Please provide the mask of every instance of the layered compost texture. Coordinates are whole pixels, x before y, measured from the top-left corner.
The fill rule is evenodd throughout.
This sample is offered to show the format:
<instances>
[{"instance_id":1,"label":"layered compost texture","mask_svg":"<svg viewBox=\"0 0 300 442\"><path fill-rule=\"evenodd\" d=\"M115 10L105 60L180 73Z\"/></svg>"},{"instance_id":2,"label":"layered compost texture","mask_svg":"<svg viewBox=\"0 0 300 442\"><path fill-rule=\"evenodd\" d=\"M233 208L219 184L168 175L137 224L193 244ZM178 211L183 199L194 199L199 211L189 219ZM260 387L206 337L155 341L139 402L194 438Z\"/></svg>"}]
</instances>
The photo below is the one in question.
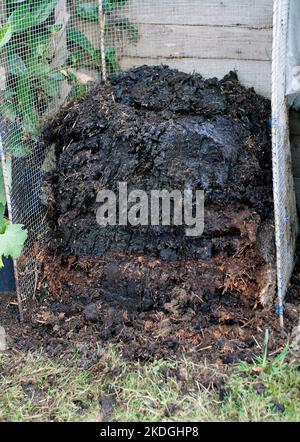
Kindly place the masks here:
<instances>
[{"instance_id":1,"label":"layered compost texture","mask_svg":"<svg viewBox=\"0 0 300 442\"><path fill-rule=\"evenodd\" d=\"M203 330L210 327L225 326L225 331L209 335L214 339L232 332L233 326L246 324L254 309L272 305L275 298L275 266L270 129L269 124L270 102L240 84L235 73L230 73L222 80L212 79L206 80L197 74L191 75L163 66L152 67L144 66L111 78L107 84L101 84L67 107L44 129L43 142L46 154L44 167L46 171L41 191L41 202L46 207L49 228L42 252L37 253L42 272L36 295L45 301L52 313L39 320L48 324L54 334L62 336L86 331L87 326L97 330L98 338L127 340L145 352L155 353L155 349L149 350L150 341L169 352L188 339L197 347L204 345ZM187 237L185 226L99 226L96 219L98 191L108 189L118 193L118 182L126 182L129 190L205 190L205 224L203 236Z\"/></svg>"}]
</instances>

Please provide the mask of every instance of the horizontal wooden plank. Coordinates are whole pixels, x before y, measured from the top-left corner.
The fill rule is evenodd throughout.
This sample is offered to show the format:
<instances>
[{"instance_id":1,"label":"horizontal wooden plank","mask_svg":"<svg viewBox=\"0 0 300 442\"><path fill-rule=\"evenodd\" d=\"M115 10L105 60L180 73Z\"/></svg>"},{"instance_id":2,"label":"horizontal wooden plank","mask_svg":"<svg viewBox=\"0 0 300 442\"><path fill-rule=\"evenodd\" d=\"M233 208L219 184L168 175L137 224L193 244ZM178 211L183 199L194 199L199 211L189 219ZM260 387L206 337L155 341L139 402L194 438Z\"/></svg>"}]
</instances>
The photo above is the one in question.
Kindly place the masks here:
<instances>
[{"instance_id":1,"label":"horizontal wooden plank","mask_svg":"<svg viewBox=\"0 0 300 442\"><path fill-rule=\"evenodd\" d=\"M124 55L131 57L163 57L208 58L217 59L222 58L226 59L257 60L270 61L272 54L272 31L264 29L258 30L245 28L223 27L198 27L178 25L152 25L145 24L137 26L139 33L139 41L135 44L129 43L124 49Z\"/></svg>"},{"instance_id":2,"label":"horizontal wooden plank","mask_svg":"<svg viewBox=\"0 0 300 442\"><path fill-rule=\"evenodd\" d=\"M273 4L273 0L190 0L186 1L180 0L171 0L167 2L160 0L142 1L144 0L130 0L128 4L129 9L128 16L131 20L137 23L181 24L195 25L230 26L238 25L261 28L264 27L272 27Z\"/></svg>"},{"instance_id":3,"label":"horizontal wooden plank","mask_svg":"<svg viewBox=\"0 0 300 442\"><path fill-rule=\"evenodd\" d=\"M246 87L254 87L257 93L270 98L271 94L271 63L262 61L228 60L217 60L205 59L201 60L197 59L163 59L155 60L147 58L124 57L120 61L122 69L126 69L146 64L150 65L165 64L185 72L197 72L207 78L215 77L222 78L231 70L236 70L240 80Z\"/></svg>"}]
</instances>

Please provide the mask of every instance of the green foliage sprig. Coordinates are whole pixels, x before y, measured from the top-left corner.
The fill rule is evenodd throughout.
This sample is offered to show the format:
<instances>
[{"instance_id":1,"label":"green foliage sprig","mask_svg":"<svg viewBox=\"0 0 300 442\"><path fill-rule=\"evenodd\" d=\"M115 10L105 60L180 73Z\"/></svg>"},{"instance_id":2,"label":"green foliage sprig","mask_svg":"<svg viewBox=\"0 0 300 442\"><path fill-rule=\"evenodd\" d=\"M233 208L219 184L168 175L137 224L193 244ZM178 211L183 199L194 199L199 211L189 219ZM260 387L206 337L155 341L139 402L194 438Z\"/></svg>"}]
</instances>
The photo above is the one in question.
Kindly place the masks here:
<instances>
[{"instance_id":1,"label":"green foliage sprig","mask_svg":"<svg viewBox=\"0 0 300 442\"><path fill-rule=\"evenodd\" d=\"M67 41L69 52L69 56L63 66L57 68L51 65L55 53L54 49L56 35L61 29L61 25L54 24L54 11L58 0L6 0L7 20L2 26L0 23L0 56L5 57L7 61L6 88L3 94L0 111L5 120L14 125L16 129L9 131L7 149L10 155L14 157L22 157L30 154L30 142L38 140L40 133L43 117L51 103L60 93L62 81L68 79L73 85L75 95L80 94L86 90L86 86L79 83L75 71L81 67L99 68L101 63L101 51L92 44L86 35L74 26L67 30ZM15 259L20 255L24 243L27 237L27 232L22 225L11 224L4 216L6 204L5 189L2 171L0 164L0 268L3 264L1 256L9 256ZM138 32L134 25L126 18L122 17L119 12L124 7L128 0L103 0L103 8L106 18L105 33L109 34L113 27L119 27L128 32L131 39L136 40ZM99 18L98 4L94 1L76 4L75 13L79 18L93 22L98 22ZM117 74L120 70L117 59L117 52L115 48L107 46L105 50L105 56L108 72Z\"/></svg>"},{"instance_id":2,"label":"green foliage sprig","mask_svg":"<svg viewBox=\"0 0 300 442\"><path fill-rule=\"evenodd\" d=\"M6 196L4 178L2 171L2 167L0 167L0 270L3 266L3 256L8 257L15 259L19 257L23 248L25 241L27 238L27 230L23 229L24 226L20 224L12 224L5 216L6 200ZM0 138L0 155L3 160L3 151L1 142Z\"/></svg>"}]
</instances>

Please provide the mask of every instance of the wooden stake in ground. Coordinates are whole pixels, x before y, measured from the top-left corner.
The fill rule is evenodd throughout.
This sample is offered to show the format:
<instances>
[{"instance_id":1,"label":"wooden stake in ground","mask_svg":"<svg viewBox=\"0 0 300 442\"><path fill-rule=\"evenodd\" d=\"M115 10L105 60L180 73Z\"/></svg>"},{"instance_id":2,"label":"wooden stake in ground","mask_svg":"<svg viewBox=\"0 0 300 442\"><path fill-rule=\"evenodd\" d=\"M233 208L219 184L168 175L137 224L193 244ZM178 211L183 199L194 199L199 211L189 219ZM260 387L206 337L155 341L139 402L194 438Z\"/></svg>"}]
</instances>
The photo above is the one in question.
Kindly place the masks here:
<instances>
[{"instance_id":1,"label":"wooden stake in ground","mask_svg":"<svg viewBox=\"0 0 300 442\"><path fill-rule=\"evenodd\" d=\"M5 154L1 142L0 143L0 151L2 170L4 181L4 185L6 197L6 202L8 214L9 221L12 223L12 215L11 200L10 193L8 176L7 171ZM19 282L18 275L17 262L14 258L13 263L15 280L18 305L19 310L20 322L23 322L24 318L22 304L22 298L21 298Z\"/></svg>"},{"instance_id":2,"label":"wooden stake in ground","mask_svg":"<svg viewBox=\"0 0 300 442\"><path fill-rule=\"evenodd\" d=\"M106 65L105 56L105 20L106 22L105 14L103 10L103 0L98 0L99 16L100 37L100 41L101 59L101 64L102 78L106 83L107 77Z\"/></svg>"}]
</instances>

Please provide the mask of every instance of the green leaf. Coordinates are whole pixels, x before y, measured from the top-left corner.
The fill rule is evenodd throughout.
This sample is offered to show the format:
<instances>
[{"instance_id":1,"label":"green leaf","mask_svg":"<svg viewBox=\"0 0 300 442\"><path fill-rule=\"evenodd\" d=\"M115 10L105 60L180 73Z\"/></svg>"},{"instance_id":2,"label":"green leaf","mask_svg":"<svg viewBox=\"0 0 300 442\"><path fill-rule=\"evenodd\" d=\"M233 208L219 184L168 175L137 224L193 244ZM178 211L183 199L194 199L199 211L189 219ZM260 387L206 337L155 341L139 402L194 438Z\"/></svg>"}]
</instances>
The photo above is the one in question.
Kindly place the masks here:
<instances>
[{"instance_id":1,"label":"green leaf","mask_svg":"<svg viewBox=\"0 0 300 442\"><path fill-rule=\"evenodd\" d=\"M6 0L6 3L8 6L17 4L22 3L28 0Z\"/></svg>"},{"instance_id":2,"label":"green leaf","mask_svg":"<svg viewBox=\"0 0 300 442\"><path fill-rule=\"evenodd\" d=\"M37 33L33 31L28 33L29 52L29 56L28 65L34 65L36 61L36 59L42 58L46 58L49 50L50 44L49 38L50 38L50 31Z\"/></svg>"},{"instance_id":3,"label":"green leaf","mask_svg":"<svg viewBox=\"0 0 300 442\"><path fill-rule=\"evenodd\" d=\"M132 40L136 42L138 39L139 32L137 28L133 24L128 21L128 23L126 29L127 29Z\"/></svg>"},{"instance_id":4,"label":"green leaf","mask_svg":"<svg viewBox=\"0 0 300 442\"><path fill-rule=\"evenodd\" d=\"M33 18L30 9L30 5L31 4L27 3L21 5L16 8L8 18L8 22L11 26L14 33L18 33L26 31L28 29L33 26Z\"/></svg>"},{"instance_id":5,"label":"green leaf","mask_svg":"<svg viewBox=\"0 0 300 442\"><path fill-rule=\"evenodd\" d=\"M79 51L75 51L70 54L69 61L70 65L72 65L73 66L78 64L81 58L81 55Z\"/></svg>"},{"instance_id":6,"label":"green leaf","mask_svg":"<svg viewBox=\"0 0 300 442\"><path fill-rule=\"evenodd\" d=\"M122 8L127 2L129 0L104 0L103 3L103 11L106 12L113 12L114 10Z\"/></svg>"},{"instance_id":7,"label":"green leaf","mask_svg":"<svg viewBox=\"0 0 300 442\"><path fill-rule=\"evenodd\" d=\"M68 42L72 44L72 43L75 44L88 53L92 59L95 59L96 55L96 51L94 47L87 37L82 32L75 28L70 28L68 31L67 36Z\"/></svg>"},{"instance_id":8,"label":"green leaf","mask_svg":"<svg viewBox=\"0 0 300 442\"><path fill-rule=\"evenodd\" d=\"M44 77L49 75L52 69L50 65L41 61L36 61L36 63L31 65L29 69L30 75L32 77L36 79L39 78L44 78Z\"/></svg>"},{"instance_id":9,"label":"green leaf","mask_svg":"<svg viewBox=\"0 0 300 442\"><path fill-rule=\"evenodd\" d=\"M28 71L26 66L23 60L17 53L13 52L9 52L8 57L8 58L10 73L17 76L22 76L27 75Z\"/></svg>"},{"instance_id":10,"label":"green leaf","mask_svg":"<svg viewBox=\"0 0 300 442\"><path fill-rule=\"evenodd\" d=\"M8 222L5 223L4 233L0 234L0 256L11 257L16 260L20 255L22 251L25 241L27 238L27 230L23 230L23 225L17 224L12 224Z\"/></svg>"},{"instance_id":11,"label":"green leaf","mask_svg":"<svg viewBox=\"0 0 300 442\"><path fill-rule=\"evenodd\" d=\"M92 21L98 21L99 19L99 11L98 6L96 3L90 2L86 2L84 3L79 3L76 7L76 11L78 15L82 18ZM126 4L127 0L104 0L103 3L103 12L106 13L110 13L117 9L121 8L122 7Z\"/></svg>"},{"instance_id":12,"label":"green leaf","mask_svg":"<svg viewBox=\"0 0 300 442\"><path fill-rule=\"evenodd\" d=\"M27 156L31 153L30 150L29 146L24 142L24 136L23 131L24 130L20 129L15 131L10 135L8 146L9 146L8 150L11 155L17 158L22 158Z\"/></svg>"},{"instance_id":13,"label":"green leaf","mask_svg":"<svg viewBox=\"0 0 300 442\"><path fill-rule=\"evenodd\" d=\"M8 23L11 23L13 33L21 33L33 27L41 24L48 19L51 14L52 13L57 2L57 0L38 0L36 1L32 0L28 3L24 3L18 6L12 13L8 19Z\"/></svg>"},{"instance_id":14,"label":"green leaf","mask_svg":"<svg viewBox=\"0 0 300 442\"><path fill-rule=\"evenodd\" d=\"M17 99L17 105L20 112L22 116L22 126L24 130L27 135L33 134L37 132L39 127L38 122L38 117L34 106L35 100L34 94L32 88L30 79L28 75L23 75L18 77L16 85Z\"/></svg>"},{"instance_id":15,"label":"green leaf","mask_svg":"<svg viewBox=\"0 0 300 442\"><path fill-rule=\"evenodd\" d=\"M1 205L2 206L6 207L6 195L4 181L3 173L2 169L2 165L0 163L0 208L2 209ZM11 161L6 160L6 171L7 175L8 183L9 188L11 188ZM0 222L2 217L0 213Z\"/></svg>"},{"instance_id":16,"label":"green leaf","mask_svg":"<svg viewBox=\"0 0 300 442\"><path fill-rule=\"evenodd\" d=\"M0 230L0 235L4 234L7 227L9 223L9 221L4 217L3 216L2 223Z\"/></svg>"},{"instance_id":17,"label":"green leaf","mask_svg":"<svg viewBox=\"0 0 300 442\"><path fill-rule=\"evenodd\" d=\"M100 64L101 60L101 50L99 49L95 49L93 60L98 64Z\"/></svg>"},{"instance_id":18,"label":"green leaf","mask_svg":"<svg viewBox=\"0 0 300 442\"><path fill-rule=\"evenodd\" d=\"M60 90L60 84L58 80L48 77L44 77L46 78L40 78L39 81L42 89L46 95L53 98L59 94Z\"/></svg>"},{"instance_id":19,"label":"green leaf","mask_svg":"<svg viewBox=\"0 0 300 442\"><path fill-rule=\"evenodd\" d=\"M4 223L5 219L4 220L5 209L5 205L0 203L0 231L2 231L4 227Z\"/></svg>"},{"instance_id":20,"label":"green leaf","mask_svg":"<svg viewBox=\"0 0 300 442\"><path fill-rule=\"evenodd\" d=\"M52 25L47 25L47 28L52 35L54 35L60 31L62 29L63 25L61 24L50 24Z\"/></svg>"},{"instance_id":21,"label":"green leaf","mask_svg":"<svg viewBox=\"0 0 300 442\"><path fill-rule=\"evenodd\" d=\"M49 64L41 61L37 62L29 69L31 76L37 79L49 77L49 78L54 79L59 81L65 79L65 76L56 68L51 67Z\"/></svg>"},{"instance_id":22,"label":"green leaf","mask_svg":"<svg viewBox=\"0 0 300 442\"><path fill-rule=\"evenodd\" d=\"M117 56L115 48L109 47L105 49L105 55L106 63L110 72L113 73L117 74L121 72L121 69L117 61Z\"/></svg>"},{"instance_id":23,"label":"green leaf","mask_svg":"<svg viewBox=\"0 0 300 442\"><path fill-rule=\"evenodd\" d=\"M87 3L79 3L76 7L76 11L78 15L82 18L93 21L98 21L99 17L98 10L98 5L94 3L89 2Z\"/></svg>"},{"instance_id":24,"label":"green leaf","mask_svg":"<svg viewBox=\"0 0 300 442\"><path fill-rule=\"evenodd\" d=\"M12 27L10 23L6 23L0 30L0 49L5 45L8 43L11 38L13 33L12 31Z\"/></svg>"},{"instance_id":25,"label":"green leaf","mask_svg":"<svg viewBox=\"0 0 300 442\"><path fill-rule=\"evenodd\" d=\"M61 81L65 79L65 75L64 75L57 69L52 69L49 74L49 77L58 81Z\"/></svg>"},{"instance_id":26,"label":"green leaf","mask_svg":"<svg viewBox=\"0 0 300 442\"><path fill-rule=\"evenodd\" d=\"M34 6L32 6L32 11L35 21L35 22L34 26L38 25L42 23L47 20L53 11L56 5L58 0L34 0L30 3Z\"/></svg>"}]
</instances>

